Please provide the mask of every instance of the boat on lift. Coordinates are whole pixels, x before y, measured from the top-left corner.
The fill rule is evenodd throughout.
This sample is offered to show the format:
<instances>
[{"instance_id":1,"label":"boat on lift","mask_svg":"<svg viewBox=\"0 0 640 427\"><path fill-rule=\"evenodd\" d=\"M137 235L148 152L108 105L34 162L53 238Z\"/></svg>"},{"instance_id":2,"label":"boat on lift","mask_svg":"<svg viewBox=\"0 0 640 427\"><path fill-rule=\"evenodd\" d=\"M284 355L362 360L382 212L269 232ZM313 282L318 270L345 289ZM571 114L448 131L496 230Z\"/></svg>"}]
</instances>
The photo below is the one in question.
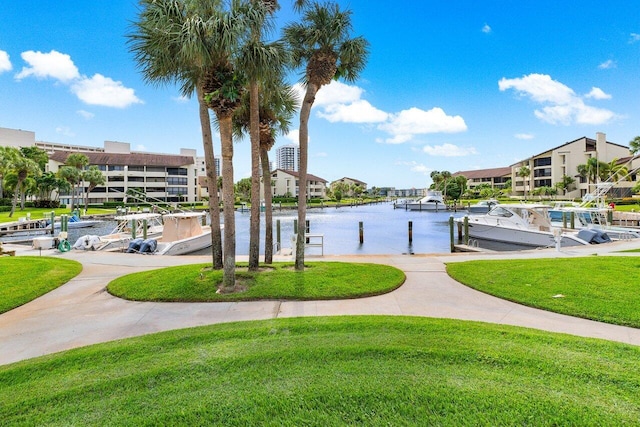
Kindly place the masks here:
<instances>
[{"instance_id":1,"label":"boat on lift","mask_svg":"<svg viewBox=\"0 0 640 427\"><path fill-rule=\"evenodd\" d=\"M416 201L408 201L402 205L406 210L419 211L435 211L446 210L447 208L443 198L442 192L434 190L427 190L426 195L420 199Z\"/></svg>"}]
</instances>

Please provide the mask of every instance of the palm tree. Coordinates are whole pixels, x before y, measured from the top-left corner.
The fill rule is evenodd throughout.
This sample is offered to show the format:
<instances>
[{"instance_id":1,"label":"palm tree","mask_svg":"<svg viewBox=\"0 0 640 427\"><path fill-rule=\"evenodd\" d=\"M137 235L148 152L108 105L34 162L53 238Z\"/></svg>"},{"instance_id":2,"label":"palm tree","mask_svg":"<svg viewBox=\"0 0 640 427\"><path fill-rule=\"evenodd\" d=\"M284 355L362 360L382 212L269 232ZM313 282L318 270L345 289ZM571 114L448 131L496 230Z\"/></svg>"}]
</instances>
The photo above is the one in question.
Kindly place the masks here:
<instances>
[{"instance_id":1,"label":"palm tree","mask_svg":"<svg viewBox=\"0 0 640 427\"><path fill-rule=\"evenodd\" d=\"M213 268L218 269L223 267L218 191L210 117L205 98L205 81L209 75L227 54L227 46L230 42L230 36L215 37L220 27L225 25L225 16L221 13L222 1L151 0L141 0L141 12L138 20L134 25L135 31L128 36L132 51L146 81L157 85L180 83L182 96L191 97L195 92L199 107L199 114L205 161L209 199L209 209L212 231L212 248Z\"/></svg>"},{"instance_id":2,"label":"palm tree","mask_svg":"<svg viewBox=\"0 0 640 427\"><path fill-rule=\"evenodd\" d=\"M292 54L292 63L296 68L307 64L303 81L306 89L300 112L299 144L300 148L298 209L298 223L295 267L298 272L304 270L304 262L307 184L308 142L308 125L310 114L317 92L336 78L342 78L349 82L355 81L365 65L368 52L368 42L362 37L350 38L352 27L350 10L342 11L336 3L319 4L315 2L303 8L302 22L288 25L284 30L284 36Z\"/></svg>"},{"instance_id":3,"label":"palm tree","mask_svg":"<svg viewBox=\"0 0 640 427\"><path fill-rule=\"evenodd\" d=\"M640 151L640 136L636 136L629 144L631 153L634 154L634 155L639 153Z\"/></svg>"},{"instance_id":4,"label":"palm tree","mask_svg":"<svg viewBox=\"0 0 640 427\"><path fill-rule=\"evenodd\" d=\"M263 31L271 28L272 24L270 20L278 6L277 1L255 0L250 3L253 7L246 10L249 14L250 34L247 42L241 49L238 65L244 71L249 81L249 124L248 129L251 145L251 214L250 218L249 271L257 271L259 262L260 224L260 121L260 81L270 78L270 74L280 75L286 61L286 52L282 43L275 43L265 44L262 40Z\"/></svg>"},{"instance_id":5,"label":"palm tree","mask_svg":"<svg viewBox=\"0 0 640 427\"><path fill-rule=\"evenodd\" d=\"M615 183L621 179L631 180L631 179L627 165L624 163L620 163L618 159L616 158L607 164L606 171L608 176L606 177L605 181L610 181Z\"/></svg>"},{"instance_id":6,"label":"palm tree","mask_svg":"<svg viewBox=\"0 0 640 427\"><path fill-rule=\"evenodd\" d=\"M94 165L89 167L90 168L83 173L83 180L89 183L86 191L85 200L85 211L88 207L89 193L98 186L105 184L106 180L101 170L96 166Z\"/></svg>"},{"instance_id":7,"label":"palm tree","mask_svg":"<svg viewBox=\"0 0 640 427\"><path fill-rule=\"evenodd\" d=\"M442 179L443 183L444 191L444 197L446 200L447 192L447 180L451 178L451 173L448 171L442 171L441 174Z\"/></svg>"},{"instance_id":8,"label":"palm tree","mask_svg":"<svg viewBox=\"0 0 640 427\"><path fill-rule=\"evenodd\" d=\"M518 170L516 174L518 177L523 178L523 184L524 188L523 193L524 191L524 198L526 202L526 200L527 195L526 178L530 177L531 172L530 168L526 165L522 165Z\"/></svg>"},{"instance_id":9,"label":"palm tree","mask_svg":"<svg viewBox=\"0 0 640 427\"><path fill-rule=\"evenodd\" d=\"M442 175L439 171L435 170L430 173L430 174L433 184L432 186L434 190L438 190L439 189L443 179Z\"/></svg>"},{"instance_id":10,"label":"palm tree","mask_svg":"<svg viewBox=\"0 0 640 427\"><path fill-rule=\"evenodd\" d=\"M567 194L566 193L571 186L575 183L575 179L572 177L565 174L566 175L563 175L560 181L555 184L556 188L563 191L563 194Z\"/></svg>"},{"instance_id":11,"label":"palm tree","mask_svg":"<svg viewBox=\"0 0 640 427\"><path fill-rule=\"evenodd\" d=\"M68 183L68 187L66 188L71 194L71 199L72 201L71 206L71 210L73 210L73 195L75 191L76 186L82 179L82 171L72 166L66 166L61 166L58 170L58 177Z\"/></svg>"},{"instance_id":12,"label":"palm tree","mask_svg":"<svg viewBox=\"0 0 640 427\"><path fill-rule=\"evenodd\" d=\"M75 168L80 171L89 164L89 158L85 154L79 153L73 153L69 154L64 165ZM72 192L71 203L71 211L73 211L75 203L75 196L82 182L82 172L80 172L75 183L75 187L76 186Z\"/></svg>"},{"instance_id":13,"label":"palm tree","mask_svg":"<svg viewBox=\"0 0 640 427\"><path fill-rule=\"evenodd\" d=\"M259 127L260 141L260 157L262 172L262 181L264 185L265 217L265 264L271 264L273 259L273 235L272 202L271 173L269 169L269 150L273 147L277 133L284 134L288 133L291 121L298 107L299 102L292 88L284 82L281 77L272 81L263 81L260 91L259 115L260 119ZM234 132L239 138L249 129L250 109L246 98L234 116Z\"/></svg>"},{"instance_id":14,"label":"palm tree","mask_svg":"<svg viewBox=\"0 0 640 427\"><path fill-rule=\"evenodd\" d=\"M22 184L29 176L33 176L37 177L41 174L41 170L37 162L24 156L21 154L12 158L11 163L9 167L10 173L15 174L16 182L12 204L12 206L9 217L12 217L16 207L18 198L22 189Z\"/></svg>"}]
</instances>

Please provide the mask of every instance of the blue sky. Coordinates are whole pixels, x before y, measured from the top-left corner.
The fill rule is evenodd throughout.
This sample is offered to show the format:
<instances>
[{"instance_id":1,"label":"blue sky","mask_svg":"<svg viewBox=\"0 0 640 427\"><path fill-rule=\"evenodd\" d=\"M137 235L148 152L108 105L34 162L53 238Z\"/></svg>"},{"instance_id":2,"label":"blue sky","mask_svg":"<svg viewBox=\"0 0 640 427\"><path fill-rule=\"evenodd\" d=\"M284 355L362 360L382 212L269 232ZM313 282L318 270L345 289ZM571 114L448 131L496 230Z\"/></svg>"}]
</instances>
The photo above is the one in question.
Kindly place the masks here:
<instances>
[{"instance_id":1,"label":"blue sky","mask_svg":"<svg viewBox=\"0 0 640 427\"><path fill-rule=\"evenodd\" d=\"M547 149L584 136L595 138L596 132L605 132L609 141L624 145L640 133L640 2L625 0L541 1L473 0L385 2L376 0L338 0L339 5L353 10L354 35L363 35L371 44L368 65L357 82L350 84L337 82L320 90L310 121L309 172L331 181L346 176L363 180L370 186L426 187L432 170L454 171L506 166ZM126 36L138 14L135 0L89 1L6 0L2 2L0 34L0 127L35 131L37 140L102 147L104 140L129 142L134 150L178 154L180 147L202 150L196 101L182 99L176 87L155 87L144 82L127 47ZM250 175L248 140L237 142L234 162L236 180ZM280 0L279 24L295 19L288 0ZM290 135L278 138L276 147L296 140L297 118ZM295 83L300 75L292 74L290 82Z\"/></svg>"}]
</instances>

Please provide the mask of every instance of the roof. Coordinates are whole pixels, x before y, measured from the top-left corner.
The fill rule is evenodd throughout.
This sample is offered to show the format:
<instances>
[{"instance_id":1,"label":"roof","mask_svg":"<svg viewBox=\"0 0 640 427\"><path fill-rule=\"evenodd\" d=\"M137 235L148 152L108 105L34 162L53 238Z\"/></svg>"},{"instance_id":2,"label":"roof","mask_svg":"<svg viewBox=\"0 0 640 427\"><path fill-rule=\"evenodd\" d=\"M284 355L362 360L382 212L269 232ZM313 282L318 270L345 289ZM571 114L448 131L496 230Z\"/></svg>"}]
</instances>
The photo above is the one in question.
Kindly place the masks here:
<instances>
[{"instance_id":1,"label":"roof","mask_svg":"<svg viewBox=\"0 0 640 427\"><path fill-rule=\"evenodd\" d=\"M365 186L367 185L366 182L356 179L348 177L343 177L332 182L334 182L348 180L353 182L357 184L364 184Z\"/></svg>"},{"instance_id":2,"label":"roof","mask_svg":"<svg viewBox=\"0 0 640 427\"><path fill-rule=\"evenodd\" d=\"M118 153L96 152L80 152L87 157L90 165L113 165L146 166L177 167L191 165L195 162L193 157L188 156L161 154L139 153ZM55 151L49 155L49 159L60 163L64 163L69 155L75 153L72 151Z\"/></svg>"},{"instance_id":3,"label":"roof","mask_svg":"<svg viewBox=\"0 0 640 427\"><path fill-rule=\"evenodd\" d=\"M272 175L278 172L279 171L281 171L292 176L296 178L299 178L299 172L288 170L281 169L277 169L273 171L272 170ZM318 181L326 183L329 181L314 175L307 173L307 181Z\"/></svg>"},{"instance_id":4,"label":"roof","mask_svg":"<svg viewBox=\"0 0 640 427\"><path fill-rule=\"evenodd\" d=\"M511 167L501 167L499 168L483 169L464 171L455 172L452 176L464 176L468 179L490 178L497 177L503 177L509 175L511 175L512 171Z\"/></svg>"}]
</instances>

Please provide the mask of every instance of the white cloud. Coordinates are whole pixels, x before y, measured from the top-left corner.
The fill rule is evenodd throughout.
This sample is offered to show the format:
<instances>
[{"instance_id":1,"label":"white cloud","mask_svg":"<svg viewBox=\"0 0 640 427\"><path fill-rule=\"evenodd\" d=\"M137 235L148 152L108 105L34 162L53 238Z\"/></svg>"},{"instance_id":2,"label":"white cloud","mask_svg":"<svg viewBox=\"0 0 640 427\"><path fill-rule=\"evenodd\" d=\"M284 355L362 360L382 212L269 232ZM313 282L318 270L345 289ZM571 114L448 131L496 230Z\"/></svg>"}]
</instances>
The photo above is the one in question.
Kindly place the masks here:
<instances>
[{"instance_id":1,"label":"white cloud","mask_svg":"<svg viewBox=\"0 0 640 427\"><path fill-rule=\"evenodd\" d=\"M629 43L635 43L639 41L640 41L640 34L636 33L631 33Z\"/></svg>"},{"instance_id":2,"label":"white cloud","mask_svg":"<svg viewBox=\"0 0 640 427\"><path fill-rule=\"evenodd\" d=\"M318 113L318 116L324 118L330 122L365 123L373 123L384 122L389 114L372 106L368 101L363 100L359 100L349 104L335 104L327 105L324 111Z\"/></svg>"},{"instance_id":3,"label":"white cloud","mask_svg":"<svg viewBox=\"0 0 640 427\"><path fill-rule=\"evenodd\" d=\"M602 89L596 87L592 87L591 91L587 94L584 96L587 98L592 98L597 100L610 99L613 97L609 94L605 93Z\"/></svg>"},{"instance_id":4,"label":"white cloud","mask_svg":"<svg viewBox=\"0 0 640 427\"><path fill-rule=\"evenodd\" d=\"M8 53L5 51L0 50L0 73L4 72L9 71L13 68L12 67Z\"/></svg>"},{"instance_id":5,"label":"white cloud","mask_svg":"<svg viewBox=\"0 0 640 427\"><path fill-rule=\"evenodd\" d=\"M481 31L486 34L491 33L492 29L491 28L488 24L485 23Z\"/></svg>"},{"instance_id":6,"label":"white cloud","mask_svg":"<svg viewBox=\"0 0 640 427\"><path fill-rule=\"evenodd\" d=\"M432 156L453 157L461 157L470 155L477 154L477 151L472 147L464 148L448 143L444 143L443 145L437 146L427 146L423 147L423 152L427 154Z\"/></svg>"},{"instance_id":7,"label":"white cloud","mask_svg":"<svg viewBox=\"0 0 640 427\"><path fill-rule=\"evenodd\" d=\"M91 78L84 77L72 84L71 88L72 92L76 94L80 100L90 105L98 105L119 108L124 108L136 103L143 103L140 99L136 97L133 89L124 87L121 82L113 80L100 74L96 74Z\"/></svg>"},{"instance_id":8,"label":"white cloud","mask_svg":"<svg viewBox=\"0 0 640 427\"><path fill-rule=\"evenodd\" d=\"M58 126L55 130L56 132L62 135L70 137L75 137L76 135L69 127L65 126Z\"/></svg>"},{"instance_id":9,"label":"white cloud","mask_svg":"<svg viewBox=\"0 0 640 427\"><path fill-rule=\"evenodd\" d=\"M520 133L519 134L515 134L514 136L516 139L525 140L530 140L534 138L534 135L530 134Z\"/></svg>"},{"instance_id":10,"label":"white cloud","mask_svg":"<svg viewBox=\"0 0 640 427\"><path fill-rule=\"evenodd\" d=\"M601 69L609 69L616 68L617 65L615 61L611 60L608 60L598 65L598 68Z\"/></svg>"},{"instance_id":11,"label":"white cloud","mask_svg":"<svg viewBox=\"0 0 640 427\"><path fill-rule=\"evenodd\" d=\"M88 120L93 119L91 118L95 117L95 114L92 113L84 110L78 110L77 113L79 115L85 119Z\"/></svg>"},{"instance_id":12,"label":"white cloud","mask_svg":"<svg viewBox=\"0 0 640 427\"><path fill-rule=\"evenodd\" d=\"M52 78L70 86L71 91L82 101L90 105L98 105L119 108L123 108L133 104L142 102L135 94L133 89L125 87L121 82L113 80L100 74L96 74L90 78L80 74L69 55L52 50L48 53L29 51L21 53L23 60L30 65L24 68L14 77L18 80L28 77L34 77L38 79Z\"/></svg>"},{"instance_id":13,"label":"white cloud","mask_svg":"<svg viewBox=\"0 0 640 427\"><path fill-rule=\"evenodd\" d=\"M140 144L139 144L135 146L135 151L143 152L147 151L146 147L144 145Z\"/></svg>"},{"instance_id":14,"label":"white cloud","mask_svg":"<svg viewBox=\"0 0 640 427\"><path fill-rule=\"evenodd\" d=\"M314 102L314 106L326 106L336 104L348 104L360 100L364 90L358 87L345 84L339 81L334 80L328 85L324 86L318 91ZM301 98L299 99L303 99L304 93L303 91Z\"/></svg>"},{"instance_id":15,"label":"white cloud","mask_svg":"<svg viewBox=\"0 0 640 427\"><path fill-rule=\"evenodd\" d=\"M546 104L543 108L534 111L535 116L542 120L551 124L560 124L569 125L573 123L595 125L606 123L618 116L609 110L593 107L585 104L583 98L579 97L571 88L559 82L552 80L549 75L531 74L521 78L513 79L502 78L498 83L500 91L514 89L522 96L527 96L537 103ZM592 88L591 98L598 99L597 95L607 95L599 89L595 91Z\"/></svg>"},{"instance_id":16,"label":"white cloud","mask_svg":"<svg viewBox=\"0 0 640 427\"><path fill-rule=\"evenodd\" d=\"M412 161L404 162L406 161L402 161L400 162L396 162L396 166L397 165L408 167L411 172L415 172L420 173L424 175L429 175L432 170L423 164Z\"/></svg>"},{"instance_id":17,"label":"white cloud","mask_svg":"<svg viewBox=\"0 0 640 427\"><path fill-rule=\"evenodd\" d=\"M174 102L182 104L189 102L190 98L183 96L178 96L170 98L174 101Z\"/></svg>"},{"instance_id":18,"label":"white cloud","mask_svg":"<svg viewBox=\"0 0 640 427\"><path fill-rule=\"evenodd\" d=\"M22 53L20 57L30 66L21 68L23 69L14 77L18 80L31 76L35 77L39 79L44 79L50 77L65 83L69 82L80 77L77 67L74 64L69 55L52 50L51 52L47 53L28 51Z\"/></svg>"},{"instance_id":19,"label":"white cloud","mask_svg":"<svg viewBox=\"0 0 640 427\"><path fill-rule=\"evenodd\" d=\"M319 158L324 158L328 157L328 153L326 152L318 152L314 154L314 157Z\"/></svg>"},{"instance_id":20,"label":"white cloud","mask_svg":"<svg viewBox=\"0 0 640 427\"><path fill-rule=\"evenodd\" d=\"M283 137L288 140L292 143L299 144L299 129L296 129L292 130ZM310 141L311 138L309 136L308 140Z\"/></svg>"},{"instance_id":21,"label":"white cloud","mask_svg":"<svg viewBox=\"0 0 640 427\"><path fill-rule=\"evenodd\" d=\"M399 113L390 115L389 121L378 126L378 128L387 132L393 136L386 142L396 144L405 142L411 140L414 135L422 134L441 133L453 133L466 131L467 127L462 116L449 116L440 108L436 107L426 111L413 107Z\"/></svg>"}]
</instances>

